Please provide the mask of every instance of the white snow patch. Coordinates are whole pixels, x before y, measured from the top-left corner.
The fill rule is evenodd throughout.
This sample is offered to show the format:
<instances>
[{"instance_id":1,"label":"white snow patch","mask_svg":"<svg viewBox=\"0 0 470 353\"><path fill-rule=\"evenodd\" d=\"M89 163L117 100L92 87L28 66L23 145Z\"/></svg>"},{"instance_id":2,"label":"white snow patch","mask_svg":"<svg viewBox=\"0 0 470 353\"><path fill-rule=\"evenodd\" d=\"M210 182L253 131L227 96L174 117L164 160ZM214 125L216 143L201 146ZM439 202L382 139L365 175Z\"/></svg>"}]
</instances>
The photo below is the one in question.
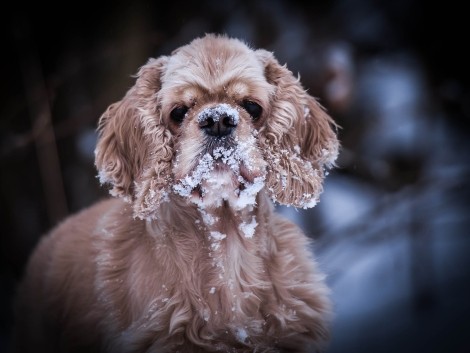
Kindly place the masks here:
<instances>
[{"instance_id":1,"label":"white snow patch","mask_svg":"<svg viewBox=\"0 0 470 353\"><path fill-rule=\"evenodd\" d=\"M251 222L249 223L244 223L246 222L241 223L239 227L240 231L244 234L245 238L252 238L254 235L256 227L258 224L256 221L256 219L253 215Z\"/></svg>"},{"instance_id":2,"label":"white snow patch","mask_svg":"<svg viewBox=\"0 0 470 353\"><path fill-rule=\"evenodd\" d=\"M217 231L211 231L209 235L209 239L211 240L211 249L215 251L216 250L218 250L221 244L220 242L227 237L226 236L226 235Z\"/></svg>"},{"instance_id":3,"label":"white snow patch","mask_svg":"<svg viewBox=\"0 0 470 353\"><path fill-rule=\"evenodd\" d=\"M236 328L235 332L236 338L239 342L244 343L245 343L249 336L244 328Z\"/></svg>"},{"instance_id":4,"label":"white snow patch","mask_svg":"<svg viewBox=\"0 0 470 353\"><path fill-rule=\"evenodd\" d=\"M216 241L220 241L226 238L226 235L217 231L211 231L210 234L210 238Z\"/></svg>"},{"instance_id":5,"label":"white snow patch","mask_svg":"<svg viewBox=\"0 0 470 353\"><path fill-rule=\"evenodd\" d=\"M209 178L204 181L201 185L202 194L203 200L197 199L193 202L199 203L203 209L206 205L210 205L218 207L222 205L222 200L228 200L234 196L236 187L231 173L223 172L213 172Z\"/></svg>"},{"instance_id":6,"label":"white snow patch","mask_svg":"<svg viewBox=\"0 0 470 353\"><path fill-rule=\"evenodd\" d=\"M190 176L188 175L182 179L178 183L173 186L173 190L178 194L184 197L189 197L193 189L200 184L203 179L207 179L210 173L214 167L214 160L210 154L205 154L200 160L194 171L192 172Z\"/></svg>"},{"instance_id":7,"label":"white snow patch","mask_svg":"<svg viewBox=\"0 0 470 353\"><path fill-rule=\"evenodd\" d=\"M255 205L257 193L264 187L264 175L257 177L251 182L245 179L240 172L240 167L242 166L251 171L257 167L252 159L253 151L256 144L255 138L252 134L246 141L241 142L236 139L237 145L229 147L218 146L212 151L212 155L207 153L200 158L196 166L192 172L179 180L173 187L174 192L184 197L188 197L202 209L209 205L217 207L221 205L223 200L228 200L235 209L239 210L251 205ZM214 170L217 163L227 165L231 171L226 171ZM197 187L201 188L199 190L202 197L193 197L193 190ZM244 187L238 188L237 182ZM210 219L206 224L213 224Z\"/></svg>"},{"instance_id":8,"label":"white snow patch","mask_svg":"<svg viewBox=\"0 0 470 353\"><path fill-rule=\"evenodd\" d=\"M308 106L304 106L304 118L307 118L310 114L310 110Z\"/></svg>"},{"instance_id":9,"label":"white snow patch","mask_svg":"<svg viewBox=\"0 0 470 353\"><path fill-rule=\"evenodd\" d=\"M264 183L265 179L263 175L262 177L258 177L254 179L253 183L245 183L245 189L240 192L239 197L235 201L234 205L236 210L240 210L245 208L249 206L255 205L256 201L256 196L260 190L264 187Z\"/></svg>"},{"instance_id":10,"label":"white snow patch","mask_svg":"<svg viewBox=\"0 0 470 353\"><path fill-rule=\"evenodd\" d=\"M332 168L334 165L339 153L338 148L338 147L334 145L327 149L322 149L322 157L321 157L324 162L326 168Z\"/></svg>"},{"instance_id":11,"label":"white snow patch","mask_svg":"<svg viewBox=\"0 0 470 353\"><path fill-rule=\"evenodd\" d=\"M112 182L111 181L111 180L112 179L108 178L108 174L105 170L101 169L98 173L98 178L101 186L102 185Z\"/></svg>"},{"instance_id":12,"label":"white snow patch","mask_svg":"<svg viewBox=\"0 0 470 353\"><path fill-rule=\"evenodd\" d=\"M220 104L216 106L210 107L205 109L200 112L197 118L198 122L200 123L206 120L210 117L214 122L218 122L221 116L227 116L233 118L233 123L238 124L239 119L239 115L238 111L234 108L227 104Z\"/></svg>"},{"instance_id":13,"label":"white snow patch","mask_svg":"<svg viewBox=\"0 0 470 353\"><path fill-rule=\"evenodd\" d=\"M316 206L318 202L318 195L314 194L312 194L304 193L301 201L300 206L301 207L304 209L312 208Z\"/></svg>"},{"instance_id":14,"label":"white snow patch","mask_svg":"<svg viewBox=\"0 0 470 353\"><path fill-rule=\"evenodd\" d=\"M203 208L199 207L199 211L202 217L204 224L210 226L214 224L218 221L218 217L215 216L210 213L206 212Z\"/></svg>"},{"instance_id":15,"label":"white snow patch","mask_svg":"<svg viewBox=\"0 0 470 353\"><path fill-rule=\"evenodd\" d=\"M203 317L204 321L208 322L210 318L210 311L208 309L204 309L203 313Z\"/></svg>"}]
</instances>

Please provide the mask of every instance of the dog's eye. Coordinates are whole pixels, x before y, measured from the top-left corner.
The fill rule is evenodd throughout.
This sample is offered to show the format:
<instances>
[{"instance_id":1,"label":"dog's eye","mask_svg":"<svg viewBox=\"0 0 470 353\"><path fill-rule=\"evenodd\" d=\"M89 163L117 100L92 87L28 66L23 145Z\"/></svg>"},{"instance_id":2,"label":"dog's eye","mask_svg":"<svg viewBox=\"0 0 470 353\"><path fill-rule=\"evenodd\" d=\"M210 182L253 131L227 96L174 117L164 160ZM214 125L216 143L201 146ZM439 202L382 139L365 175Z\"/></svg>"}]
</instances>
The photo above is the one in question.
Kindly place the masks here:
<instances>
[{"instance_id":1,"label":"dog's eye","mask_svg":"<svg viewBox=\"0 0 470 353\"><path fill-rule=\"evenodd\" d=\"M246 100L242 103L243 108L250 114L252 118L256 120L257 119L261 116L262 111L262 107L258 104L252 101Z\"/></svg>"},{"instance_id":2,"label":"dog's eye","mask_svg":"<svg viewBox=\"0 0 470 353\"><path fill-rule=\"evenodd\" d=\"M179 124L180 123L183 121L186 114L188 110L188 108L184 106L180 106L173 109L170 114L170 118L175 122Z\"/></svg>"}]
</instances>

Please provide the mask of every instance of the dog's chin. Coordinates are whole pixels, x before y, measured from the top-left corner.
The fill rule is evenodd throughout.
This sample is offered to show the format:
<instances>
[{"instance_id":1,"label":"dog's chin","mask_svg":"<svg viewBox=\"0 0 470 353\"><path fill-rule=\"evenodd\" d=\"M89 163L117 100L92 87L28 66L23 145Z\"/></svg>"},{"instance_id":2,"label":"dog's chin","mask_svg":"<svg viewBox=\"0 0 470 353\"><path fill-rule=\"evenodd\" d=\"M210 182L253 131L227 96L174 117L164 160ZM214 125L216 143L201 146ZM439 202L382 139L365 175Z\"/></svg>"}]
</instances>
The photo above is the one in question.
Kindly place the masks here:
<instances>
[{"instance_id":1,"label":"dog's chin","mask_svg":"<svg viewBox=\"0 0 470 353\"><path fill-rule=\"evenodd\" d=\"M257 193L264 187L264 183L265 175L259 170L253 170L249 168L242 162L235 165L219 159L215 159L212 155L206 154L199 162L188 175L177 180L177 183L173 187L174 192L186 198L191 202L197 205L202 209L217 208L226 205L238 210L255 205Z\"/></svg>"},{"instance_id":2,"label":"dog's chin","mask_svg":"<svg viewBox=\"0 0 470 353\"><path fill-rule=\"evenodd\" d=\"M213 172L201 181L191 193L191 201L201 206L207 207L209 206L220 207L224 201L229 201L234 199L239 195L242 185L234 173L224 166L220 166L219 168L214 168Z\"/></svg>"},{"instance_id":3,"label":"dog's chin","mask_svg":"<svg viewBox=\"0 0 470 353\"><path fill-rule=\"evenodd\" d=\"M217 208L224 205L228 205L237 210L255 205L256 195L264 185L264 176L252 173L247 167L241 164L235 173L228 165L218 161L211 172L205 177L192 189L189 200L204 209L211 208Z\"/></svg>"},{"instance_id":4,"label":"dog's chin","mask_svg":"<svg viewBox=\"0 0 470 353\"><path fill-rule=\"evenodd\" d=\"M191 157L191 163L185 162L177 166L185 166L190 165L190 169L175 169L175 183L172 188L174 192L203 208L213 208L228 205L236 209L241 209L255 204L256 194L263 188L266 171L266 167L255 147L254 138L244 140L249 143L235 143L230 139L224 140L219 143L207 143L205 149L199 152L196 157Z\"/></svg>"}]
</instances>

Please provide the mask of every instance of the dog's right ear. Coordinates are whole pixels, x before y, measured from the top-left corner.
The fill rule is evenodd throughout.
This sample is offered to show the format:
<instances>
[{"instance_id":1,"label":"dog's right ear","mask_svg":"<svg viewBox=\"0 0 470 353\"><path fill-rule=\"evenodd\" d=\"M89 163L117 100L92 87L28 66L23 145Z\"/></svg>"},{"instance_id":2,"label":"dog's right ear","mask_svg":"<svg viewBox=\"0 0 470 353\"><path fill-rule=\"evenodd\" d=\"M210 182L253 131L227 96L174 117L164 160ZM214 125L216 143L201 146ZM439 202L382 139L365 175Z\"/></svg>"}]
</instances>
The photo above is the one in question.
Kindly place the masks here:
<instances>
[{"instance_id":1,"label":"dog's right ear","mask_svg":"<svg viewBox=\"0 0 470 353\"><path fill-rule=\"evenodd\" d=\"M168 57L161 57L157 59L150 59L148 63L139 69L135 85L128 91L122 100L110 105L100 119L98 127L99 136L95 154L95 164L99 173L100 182L111 185L110 194L117 196L134 203L134 214L141 218L146 218L141 209L155 208L161 200L149 200L147 193L150 182L152 189L165 184L167 180L159 182L157 178L167 178L171 169L170 165L172 157L172 139L170 131L163 124L157 99L158 92L161 88L161 76L165 69Z\"/></svg>"},{"instance_id":2,"label":"dog's right ear","mask_svg":"<svg viewBox=\"0 0 470 353\"><path fill-rule=\"evenodd\" d=\"M272 199L282 204L296 207L309 208L315 205L323 188L323 182L327 170L333 166L339 150L339 143L335 131L337 126L332 119L320 105L315 98L309 95L302 86L299 79L284 65L280 65L272 53L260 49L255 52L264 67L266 80L275 88L271 101L271 110L259 141L260 147L268 164L268 171L266 181L266 185Z\"/></svg>"}]
</instances>

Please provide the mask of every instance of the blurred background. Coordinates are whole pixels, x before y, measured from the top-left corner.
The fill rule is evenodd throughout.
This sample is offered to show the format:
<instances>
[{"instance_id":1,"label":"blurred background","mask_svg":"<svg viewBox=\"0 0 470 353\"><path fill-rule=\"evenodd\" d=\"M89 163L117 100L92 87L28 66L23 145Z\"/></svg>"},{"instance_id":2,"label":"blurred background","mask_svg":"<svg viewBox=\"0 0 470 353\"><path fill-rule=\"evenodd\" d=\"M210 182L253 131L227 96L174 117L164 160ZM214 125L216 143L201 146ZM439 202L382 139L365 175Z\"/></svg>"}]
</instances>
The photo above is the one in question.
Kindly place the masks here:
<instances>
[{"instance_id":1,"label":"blurred background","mask_svg":"<svg viewBox=\"0 0 470 353\"><path fill-rule=\"evenodd\" d=\"M413 0L235 1L200 0L186 3L177 1L119 1L92 7L80 2L10 4L12 9L3 13L0 94L0 318L0 352L7 351L12 322L12 299L26 262L39 237L65 217L108 195L99 185L93 163L97 120L109 104L120 99L134 82L132 75L151 57L163 55L205 33L215 32L241 38L255 48L269 49L295 73L299 73L304 86L317 97L342 128L338 131L342 146L337 168L329 174L319 206L307 211L281 207L278 209L299 224L314 241L314 250L331 288L336 310L329 353L382 352L470 352L470 277L469 152L470 80L467 19L463 10L452 1L442 3Z\"/></svg>"}]
</instances>

